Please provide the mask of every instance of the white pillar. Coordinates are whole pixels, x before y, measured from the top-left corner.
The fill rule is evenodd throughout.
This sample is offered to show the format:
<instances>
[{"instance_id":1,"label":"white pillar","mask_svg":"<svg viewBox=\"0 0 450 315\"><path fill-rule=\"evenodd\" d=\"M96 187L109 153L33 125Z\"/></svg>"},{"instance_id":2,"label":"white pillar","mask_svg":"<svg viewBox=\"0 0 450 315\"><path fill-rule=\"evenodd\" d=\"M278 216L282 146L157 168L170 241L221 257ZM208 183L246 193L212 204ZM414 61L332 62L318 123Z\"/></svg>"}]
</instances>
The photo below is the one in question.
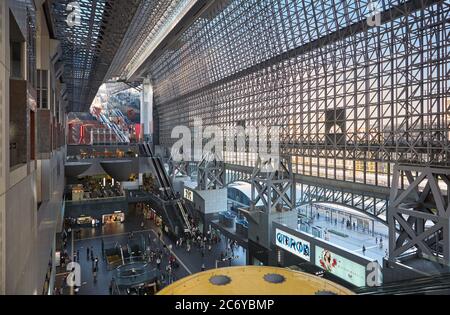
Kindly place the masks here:
<instances>
[{"instance_id":1,"label":"white pillar","mask_svg":"<svg viewBox=\"0 0 450 315\"><path fill-rule=\"evenodd\" d=\"M142 131L144 135L144 140L148 141L152 141L153 129L153 88L151 84L150 79L145 79L143 83L143 90L141 94L141 100L140 117L141 125L143 125L143 129Z\"/></svg>"}]
</instances>

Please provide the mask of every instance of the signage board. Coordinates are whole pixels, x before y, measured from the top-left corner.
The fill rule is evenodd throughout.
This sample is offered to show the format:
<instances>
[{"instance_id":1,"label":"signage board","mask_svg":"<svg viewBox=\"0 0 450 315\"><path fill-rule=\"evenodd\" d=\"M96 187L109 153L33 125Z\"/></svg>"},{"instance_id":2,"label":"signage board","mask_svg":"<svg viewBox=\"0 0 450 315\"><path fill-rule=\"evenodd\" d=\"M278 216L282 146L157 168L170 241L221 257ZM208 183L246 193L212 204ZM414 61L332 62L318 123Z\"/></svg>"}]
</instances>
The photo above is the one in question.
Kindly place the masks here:
<instances>
[{"instance_id":1,"label":"signage board","mask_svg":"<svg viewBox=\"0 0 450 315\"><path fill-rule=\"evenodd\" d=\"M358 287L366 286L366 268L362 265L356 263L350 260L318 246L316 246L315 259L315 263L317 266Z\"/></svg>"},{"instance_id":2,"label":"signage board","mask_svg":"<svg viewBox=\"0 0 450 315\"><path fill-rule=\"evenodd\" d=\"M192 202L194 201L193 196L193 191L188 189L184 189L184 198Z\"/></svg>"},{"instance_id":3,"label":"signage board","mask_svg":"<svg viewBox=\"0 0 450 315\"><path fill-rule=\"evenodd\" d=\"M310 258L311 252L310 243L297 237L277 228L275 233L276 237L276 245L281 248L305 260L310 261L311 257Z\"/></svg>"}]
</instances>

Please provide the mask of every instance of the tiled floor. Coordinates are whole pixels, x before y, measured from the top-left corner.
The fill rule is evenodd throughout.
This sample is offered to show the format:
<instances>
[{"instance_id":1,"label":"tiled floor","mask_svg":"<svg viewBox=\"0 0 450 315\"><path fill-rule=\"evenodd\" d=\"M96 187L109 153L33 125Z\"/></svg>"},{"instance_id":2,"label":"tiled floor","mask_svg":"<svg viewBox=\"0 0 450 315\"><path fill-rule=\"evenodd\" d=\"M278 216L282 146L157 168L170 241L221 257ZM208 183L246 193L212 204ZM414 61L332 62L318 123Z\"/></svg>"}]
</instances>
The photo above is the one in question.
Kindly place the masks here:
<instances>
[{"instance_id":1,"label":"tiled floor","mask_svg":"<svg viewBox=\"0 0 450 315\"><path fill-rule=\"evenodd\" d=\"M358 230L349 229L339 222L336 224L321 216L319 219L315 218L313 225L321 227L322 229L335 230L348 236L346 237L341 236L329 232L327 241L357 254L378 260L381 265L388 249L389 240L383 236L382 247L380 245L381 236L372 236L372 234ZM375 231L380 234L387 234L387 227L383 226L377 225ZM363 244L367 250L363 254L362 248Z\"/></svg>"}]
</instances>

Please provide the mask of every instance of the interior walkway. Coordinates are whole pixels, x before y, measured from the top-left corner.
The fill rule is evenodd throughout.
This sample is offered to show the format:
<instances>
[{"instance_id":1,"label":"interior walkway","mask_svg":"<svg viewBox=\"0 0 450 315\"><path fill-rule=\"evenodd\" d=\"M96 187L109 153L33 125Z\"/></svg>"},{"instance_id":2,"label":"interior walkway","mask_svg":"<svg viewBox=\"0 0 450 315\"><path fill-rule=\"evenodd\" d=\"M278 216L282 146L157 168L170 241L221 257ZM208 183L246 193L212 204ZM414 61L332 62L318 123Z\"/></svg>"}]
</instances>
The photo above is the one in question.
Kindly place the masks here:
<instances>
[{"instance_id":1,"label":"interior walkway","mask_svg":"<svg viewBox=\"0 0 450 315\"><path fill-rule=\"evenodd\" d=\"M171 252L177 260L179 267L173 271L174 280L182 278L194 273L201 272L203 263L207 270L215 268L216 264L216 260L220 259L221 253L225 253L227 246L227 240L222 235L220 243L212 246L211 251L206 250L203 258L200 248L192 246L190 252L187 251L185 246L177 248L175 243L165 235L162 235L161 241L158 241L158 233L161 230L151 220L144 220L144 224L141 228L142 218L138 216L128 216L127 220L123 224L119 223L108 226L93 228L86 228L82 229L81 238L74 240L74 245L75 253L79 252L79 261L81 268L81 287L79 293L81 295L105 295L110 294L109 287L114 274L114 270L108 270L106 261L102 259L102 239L104 244L105 248L114 247L115 243L123 245L127 244L129 237L129 233L132 231L135 237L143 237L147 240L151 240L150 245L153 250L157 248L171 247ZM234 253L236 258L231 261L231 266L245 265L246 261L246 253L240 246ZM99 260L97 276L97 281L94 282L92 270L93 263L87 256L87 247L93 250L94 254ZM155 262L149 264L153 273L160 278L162 272L157 270ZM165 270L165 268L168 264L168 256L163 256L161 264L161 270ZM57 285L61 283L65 274L61 274L58 278ZM218 267L224 267L230 265L228 262L221 262ZM68 245L68 250L70 254L71 242L69 238ZM71 294L67 287L64 291L65 294ZM163 286L168 284L166 278Z\"/></svg>"}]
</instances>

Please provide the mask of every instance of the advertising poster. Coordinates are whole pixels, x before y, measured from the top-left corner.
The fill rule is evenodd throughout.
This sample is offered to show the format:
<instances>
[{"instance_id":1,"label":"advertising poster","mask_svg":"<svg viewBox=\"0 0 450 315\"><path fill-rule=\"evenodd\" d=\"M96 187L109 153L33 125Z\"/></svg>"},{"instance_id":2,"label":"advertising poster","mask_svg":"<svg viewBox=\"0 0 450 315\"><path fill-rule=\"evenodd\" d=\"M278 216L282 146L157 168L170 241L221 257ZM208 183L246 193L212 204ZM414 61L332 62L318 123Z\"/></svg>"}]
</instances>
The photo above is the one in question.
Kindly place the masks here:
<instances>
[{"instance_id":1,"label":"advertising poster","mask_svg":"<svg viewBox=\"0 0 450 315\"><path fill-rule=\"evenodd\" d=\"M191 190L185 189L184 190L184 198L192 202L193 202L193 192Z\"/></svg>"},{"instance_id":2,"label":"advertising poster","mask_svg":"<svg viewBox=\"0 0 450 315\"><path fill-rule=\"evenodd\" d=\"M281 248L303 259L310 261L311 259L310 254L311 252L310 247L310 243L286 232L276 228L276 245Z\"/></svg>"},{"instance_id":3,"label":"advertising poster","mask_svg":"<svg viewBox=\"0 0 450 315\"><path fill-rule=\"evenodd\" d=\"M366 284L365 277L366 279L366 268L362 265L356 263L350 260L331 252L316 245L316 253L315 264L325 270L359 287L365 286Z\"/></svg>"}]
</instances>

